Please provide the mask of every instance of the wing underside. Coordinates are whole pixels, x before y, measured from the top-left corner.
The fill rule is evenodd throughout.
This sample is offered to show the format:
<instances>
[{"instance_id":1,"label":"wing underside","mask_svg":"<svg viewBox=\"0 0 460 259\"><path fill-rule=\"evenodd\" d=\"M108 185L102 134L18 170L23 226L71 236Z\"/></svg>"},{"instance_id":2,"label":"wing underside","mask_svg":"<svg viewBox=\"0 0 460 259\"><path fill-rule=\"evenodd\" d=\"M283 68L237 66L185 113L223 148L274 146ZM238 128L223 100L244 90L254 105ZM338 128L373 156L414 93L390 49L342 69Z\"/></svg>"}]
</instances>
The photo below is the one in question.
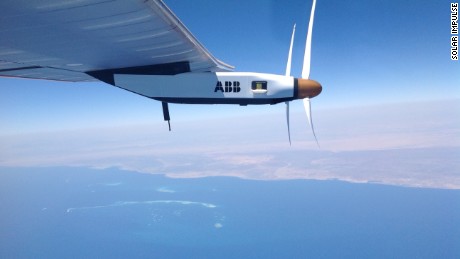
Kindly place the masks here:
<instances>
[{"instance_id":1,"label":"wing underside","mask_svg":"<svg viewBox=\"0 0 460 259\"><path fill-rule=\"evenodd\" d=\"M43 0L37 1L21 0L0 1L0 76L4 76L43 79L67 81L92 81L99 76L104 75L104 71L134 71L138 69L143 73L162 74L171 74L190 71L228 71L234 68L213 57L198 41L161 0Z\"/></svg>"}]
</instances>

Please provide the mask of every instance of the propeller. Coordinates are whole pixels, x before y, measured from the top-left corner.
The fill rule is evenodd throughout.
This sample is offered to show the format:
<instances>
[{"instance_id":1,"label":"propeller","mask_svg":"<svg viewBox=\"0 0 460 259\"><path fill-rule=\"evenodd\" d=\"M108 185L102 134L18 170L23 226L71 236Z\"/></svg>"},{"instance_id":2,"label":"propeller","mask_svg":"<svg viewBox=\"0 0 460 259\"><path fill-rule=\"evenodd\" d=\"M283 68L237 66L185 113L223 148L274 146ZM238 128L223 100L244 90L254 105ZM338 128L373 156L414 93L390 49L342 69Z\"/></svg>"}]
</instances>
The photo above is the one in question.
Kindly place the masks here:
<instances>
[{"instance_id":1,"label":"propeller","mask_svg":"<svg viewBox=\"0 0 460 259\"><path fill-rule=\"evenodd\" d=\"M311 54L311 49L312 31L313 27L314 15L316 4L316 0L313 0L309 23L307 36L306 39L306 44L304 57L303 66L301 77L305 79L309 79L310 72Z\"/></svg>"},{"instance_id":2,"label":"propeller","mask_svg":"<svg viewBox=\"0 0 460 259\"><path fill-rule=\"evenodd\" d=\"M288 136L290 145L291 145L290 130L289 114L289 103L288 101L284 103L286 103L286 114L287 124Z\"/></svg>"},{"instance_id":3,"label":"propeller","mask_svg":"<svg viewBox=\"0 0 460 259\"><path fill-rule=\"evenodd\" d=\"M291 38L290 46L289 50L287 63L286 68L285 76L290 76L291 72L291 67L292 53L294 38L296 28L296 24L294 24L292 33Z\"/></svg>"},{"instance_id":4,"label":"propeller","mask_svg":"<svg viewBox=\"0 0 460 259\"><path fill-rule=\"evenodd\" d=\"M322 89L321 85L317 82L309 79L310 74L311 60L311 47L312 35L314 16L316 5L316 0L313 0L307 34L301 79L295 79L297 84L298 89L295 98L303 99L304 108L307 115L308 121L312 131L314 137L318 147L320 147L315 133L313 124L312 119L310 98L315 96L319 94ZM295 31L295 23L292 34L286 69L286 76L290 76L291 64L292 50ZM290 135L289 114L289 102L286 102L286 111L288 134L290 145L291 143Z\"/></svg>"},{"instance_id":5,"label":"propeller","mask_svg":"<svg viewBox=\"0 0 460 259\"><path fill-rule=\"evenodd\" d=\"M289 51L288 56L288 60L287 62L285 76L290 76L291 70L292 51L294 38L296 26L296 24L294 24L292 33ZM287 123L288 135L290 146L291 144L290 132L289 113L289 101L286 101L286 115Z\"/></svg>"},{"instance_id":6,"label":"propeller","mask_svg":"<svg viewBox=\"0 0 460 259\"><path fill-rule=\"evenodd\" d=\"M311 48L312 34L314 18L315 11L316 5L316 0L313 0L313 2L310 17L306 42L305 52L302 72L301 77L305 79L309 79L310 74L311 62ZM313 135L318 146L319 147L320 147L314 129L311 112L311 106L310 97L305 97L303 101L304 106Z\"/></svg>"},{"instance_id":7,"label":"propeller","mask_svg":"<svg viewBox=\"0 0 460 259\"><path fill-rule=\"evenodd\" d=\"M305 98L304 100L303 98L303 102L306 114L307 114L307 116L313 135L318 146L320 149L320 146L315 133L313 123L312 121L311 106L310 98Z\"/></svg>"}]
</instances>

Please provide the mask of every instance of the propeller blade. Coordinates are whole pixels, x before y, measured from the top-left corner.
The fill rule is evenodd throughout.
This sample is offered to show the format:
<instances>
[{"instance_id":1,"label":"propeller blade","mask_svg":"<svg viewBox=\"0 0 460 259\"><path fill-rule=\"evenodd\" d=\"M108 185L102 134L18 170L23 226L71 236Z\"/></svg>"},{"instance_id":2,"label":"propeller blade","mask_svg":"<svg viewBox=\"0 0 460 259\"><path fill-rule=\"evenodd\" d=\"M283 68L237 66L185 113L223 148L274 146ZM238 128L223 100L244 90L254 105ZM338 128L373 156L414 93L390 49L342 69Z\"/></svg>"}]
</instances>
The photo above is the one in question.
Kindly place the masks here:
<instances>
[{"instance_id":1,"label":"propeller blade","mask_svg":"<svg viewBox=\"0 0 460 259\"><path fill-rule=\"evenodd\" d=\"M287 124L288 136L290 145L291 145L290 130L289 114L289 102L285 102L286 104L286 114Z\"/></svg>"},{"instance_id":2,"label":"propeller blade","mask_svg":"<svg viewBox=\"0 0 460 259\"><path fill-rule=\"evenodd\" d=\"M313 0L313 1L310 18L308 29L308 34L307 34L305 51L303 67L301 77L305 79L309 79L310 72L311 54L311 47L312 33L314 17L315 10L316 4L316 0Z\"/></svg>"},{"instance_id":3,"label":"propeller blade","mask_svg":"<svg viewBox=\"0 0 460 259\"><path fill-rule=\"evenodd\" d=\"M305 111L307 115L308 119L313 135L318 146L319 148L320 146L315 133L313 124L312 120L311 107L310 98L304 98L303 100Z\"/></svg>"},{"instance_id":4,"label":"propeller blade","mask_svg":"<svg viewBox=\"0 0 460 259\"><path fill-rule=\"evenodd\" d=\"M291 72L291 68L292 52L293 47L294 37L296 26L296 24L294 24L291 39L290 46L288 55L288 59L287 62L285 75L288 76L290 76Z\"/></svg>"}]
</instances>

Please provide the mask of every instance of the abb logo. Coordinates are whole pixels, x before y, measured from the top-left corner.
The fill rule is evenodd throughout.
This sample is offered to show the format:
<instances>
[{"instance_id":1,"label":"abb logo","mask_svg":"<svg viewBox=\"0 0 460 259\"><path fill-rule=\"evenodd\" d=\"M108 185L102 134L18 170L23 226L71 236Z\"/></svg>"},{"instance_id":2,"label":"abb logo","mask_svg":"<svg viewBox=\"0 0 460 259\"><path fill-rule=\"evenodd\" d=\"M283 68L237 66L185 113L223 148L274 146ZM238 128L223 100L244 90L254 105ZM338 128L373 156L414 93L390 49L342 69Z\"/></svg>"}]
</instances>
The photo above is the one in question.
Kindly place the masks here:
<instances>
[{"instance_id":1,"label":"abb logo","mask_svg":"<svg viewBox=\"0 0 460 259\"><path fill-rule=\"evenodd\" d=\"M217 83L214 92L235 92L240 92L241 90L239 81L224 81L224 86L221 81L217 81Z\"/></svg>"}]
</instances>

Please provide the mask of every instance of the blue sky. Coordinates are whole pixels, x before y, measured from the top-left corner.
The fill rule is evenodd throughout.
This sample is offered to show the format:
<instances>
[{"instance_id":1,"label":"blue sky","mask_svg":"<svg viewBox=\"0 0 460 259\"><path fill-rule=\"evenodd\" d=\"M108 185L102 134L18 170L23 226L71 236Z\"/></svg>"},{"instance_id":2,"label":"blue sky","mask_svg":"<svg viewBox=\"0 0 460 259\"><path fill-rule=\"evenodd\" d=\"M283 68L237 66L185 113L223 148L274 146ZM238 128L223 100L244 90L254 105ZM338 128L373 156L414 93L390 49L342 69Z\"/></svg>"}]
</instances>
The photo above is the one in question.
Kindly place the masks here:
<instances>
[{"instance_id":1,"label":"blue sky","mask_svg":"<svg viewBox=\"0 0 460 259\"><path fill-rule=\"evenodd\" d=\"M357 1L351 2L318 0L313 40L311 77L323 83L323 93L313 100L313 109L335 108L375 104L460 98L460 63L450 60L450 1ZM168 5L199 40L218 58L236 67L236 71L266 72L280 74L284 73L290 36L293 24L298 23L294 51L292 75L300 76L305 38L311 5L311 1L292 1L288 2L260 0L250 1L215 1L203 0L191 1L165 0ZM161 107L158 103L100 83L68 83L0 78L0 115L3 133L91 127L99 126L140 123L146 120L162 121ZM184 120L196 118L211 118L263 113L280 114L284 112L284 105L253 107L221 106L197 106L171 105L172 120ZM302 110L301 101L293 102L293 110Z\"/></svg>"}]
</instances>

